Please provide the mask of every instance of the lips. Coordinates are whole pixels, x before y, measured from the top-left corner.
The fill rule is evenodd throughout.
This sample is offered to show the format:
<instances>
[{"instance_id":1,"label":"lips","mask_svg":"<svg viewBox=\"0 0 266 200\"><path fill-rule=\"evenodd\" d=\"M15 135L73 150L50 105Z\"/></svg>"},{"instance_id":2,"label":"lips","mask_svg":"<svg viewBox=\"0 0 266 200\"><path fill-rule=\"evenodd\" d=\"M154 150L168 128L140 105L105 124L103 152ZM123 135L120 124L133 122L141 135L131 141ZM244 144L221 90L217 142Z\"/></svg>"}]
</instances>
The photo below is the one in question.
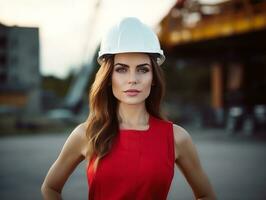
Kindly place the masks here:
<instances>
[{"instance_id":1,"label":"lips","mask_svg":"<svg viewBox=\"0 0 266 200\"><path fill-rule=\"evenodd\" d=\"M139 90L133 89L129 89L129 90L124 91L126 92L141 92Z\"/></svg>"},{"instance_id":2,"label":"lips","mask_svg":"<svg viewBox=\"0 0 266 200\"><path fill-rule=\"evenodd\" d=\"M128 96L135 96L139 94L141 92L138 90L134 89L131 89L124 91Z\"/></svg>"}]
</instances>

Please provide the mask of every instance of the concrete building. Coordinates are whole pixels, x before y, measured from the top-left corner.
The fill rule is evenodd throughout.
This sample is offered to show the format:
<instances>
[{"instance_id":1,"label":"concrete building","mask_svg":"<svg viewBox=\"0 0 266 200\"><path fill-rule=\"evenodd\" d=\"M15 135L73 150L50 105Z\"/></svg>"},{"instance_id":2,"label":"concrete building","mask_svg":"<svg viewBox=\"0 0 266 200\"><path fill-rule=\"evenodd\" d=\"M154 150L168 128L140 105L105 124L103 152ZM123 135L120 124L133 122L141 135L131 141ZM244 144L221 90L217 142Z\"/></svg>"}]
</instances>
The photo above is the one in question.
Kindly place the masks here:
<instances>
[{"instance_id":1,"label":"concrete building","mask_svg":"<svg viewBox=\"0 0 266 200\"><path fill-rule=\"evenodd\" d=\"M15 27L10 27L0 24L0 106L2 113L8 110L12 110L21 111L22 114L35 114L40 112L41 108L41 77L39 67L40 54L39 53L39 28L20 27L14 26Z\"/></svg>"}]
</instances>

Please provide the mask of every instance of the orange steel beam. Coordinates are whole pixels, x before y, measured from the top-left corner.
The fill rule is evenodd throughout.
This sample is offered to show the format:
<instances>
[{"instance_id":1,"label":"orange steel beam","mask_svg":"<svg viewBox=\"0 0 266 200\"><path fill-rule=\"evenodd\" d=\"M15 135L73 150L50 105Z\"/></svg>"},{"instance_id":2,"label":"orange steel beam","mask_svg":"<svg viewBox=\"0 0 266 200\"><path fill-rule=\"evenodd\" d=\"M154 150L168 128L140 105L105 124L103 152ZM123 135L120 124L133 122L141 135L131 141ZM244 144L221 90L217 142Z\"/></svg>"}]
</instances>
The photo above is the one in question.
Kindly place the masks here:
<instances>
[{"instance_id":1,"label":"orange steel beam","mask_svg":"<svg viewBox=\"0 0 266 200\"><path fill-rule=\"evenodd\" d=\"M230 11L216 15L212 16L208 19L204 19L199 22L193 27L187 27L183 26L180 22L180 18L172 18L170 14L161 22L162 28L159 34L160 39L164 45L170 47L179 44L187 43L197 41L238 34L258 30L266 28L266 2L262 2L255 5L247 4L244 9L237 11Z\"/></svg>"}]
</instances>

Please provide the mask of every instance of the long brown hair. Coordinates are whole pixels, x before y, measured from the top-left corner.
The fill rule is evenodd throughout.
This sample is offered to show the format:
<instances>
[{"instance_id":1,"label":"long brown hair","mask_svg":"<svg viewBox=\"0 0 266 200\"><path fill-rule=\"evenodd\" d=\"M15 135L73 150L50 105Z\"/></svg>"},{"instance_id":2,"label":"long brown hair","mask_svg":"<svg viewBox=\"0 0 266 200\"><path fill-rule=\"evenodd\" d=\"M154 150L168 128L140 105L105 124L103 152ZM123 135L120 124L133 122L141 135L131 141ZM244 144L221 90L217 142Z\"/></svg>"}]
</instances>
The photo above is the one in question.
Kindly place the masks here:
<instances>
[{"instance_id":1,"label":"long brown hair","mask_svg":"<svg viewBox=\"0 0 266 200\"><path fill-rule=\"evenodd\" d=\"M89 93L89 104L90 112L87 121L87 126L86 135L89 141L88 146L87 157L96 156L96 159L94 165L94 169L96 169L99 161L109 152L112 146L113 142L117 135L119 131L119 125L117 117L117 100L114 96L112 92L111 79L112 74L114 65L114 57L115 56L111 55L107 57L103 63L96 74L96 76ZM165 87L165 83L162 68L157 64L155 55L149 54L151 61L153 69L153 82L151 90L149 95L145 102L146 108L148 113L160 119L165 119L160 107L161 102L164 95Z\"/></svg>"}]
</instances>

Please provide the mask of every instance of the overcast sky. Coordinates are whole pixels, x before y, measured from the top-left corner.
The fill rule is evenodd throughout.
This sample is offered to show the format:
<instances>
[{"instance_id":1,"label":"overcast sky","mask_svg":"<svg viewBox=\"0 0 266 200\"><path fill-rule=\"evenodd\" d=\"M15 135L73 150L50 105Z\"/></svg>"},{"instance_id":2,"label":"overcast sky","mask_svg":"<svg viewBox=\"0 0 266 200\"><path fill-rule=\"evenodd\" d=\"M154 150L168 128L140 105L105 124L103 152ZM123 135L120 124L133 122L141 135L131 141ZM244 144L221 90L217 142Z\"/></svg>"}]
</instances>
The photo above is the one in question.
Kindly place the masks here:
<instances>
[{"instance_id":1,"label":"overcast sky","mask_svg":"<svg viewBox=\"0 0 266 200\"><path fill-rule=\"evenodd\" d=\"M11 26L15 25L19 26L40 27L40 43L41 63L40 70L43 75L52 75L63 78L66 77L71 69L78 70L83 62L88 60L89 53L93 52L93 49L99 41L102 35L108 28L111 25L122 17L129 16L134 16L138 17L145 23L153 27L159 22L162 17L166 15L169 10L177 0L103 0L101 1L95 0L9 0L0 0L0 23ZM202 0L206 2L211 0Z\"/></svg>"}]
</instances>

